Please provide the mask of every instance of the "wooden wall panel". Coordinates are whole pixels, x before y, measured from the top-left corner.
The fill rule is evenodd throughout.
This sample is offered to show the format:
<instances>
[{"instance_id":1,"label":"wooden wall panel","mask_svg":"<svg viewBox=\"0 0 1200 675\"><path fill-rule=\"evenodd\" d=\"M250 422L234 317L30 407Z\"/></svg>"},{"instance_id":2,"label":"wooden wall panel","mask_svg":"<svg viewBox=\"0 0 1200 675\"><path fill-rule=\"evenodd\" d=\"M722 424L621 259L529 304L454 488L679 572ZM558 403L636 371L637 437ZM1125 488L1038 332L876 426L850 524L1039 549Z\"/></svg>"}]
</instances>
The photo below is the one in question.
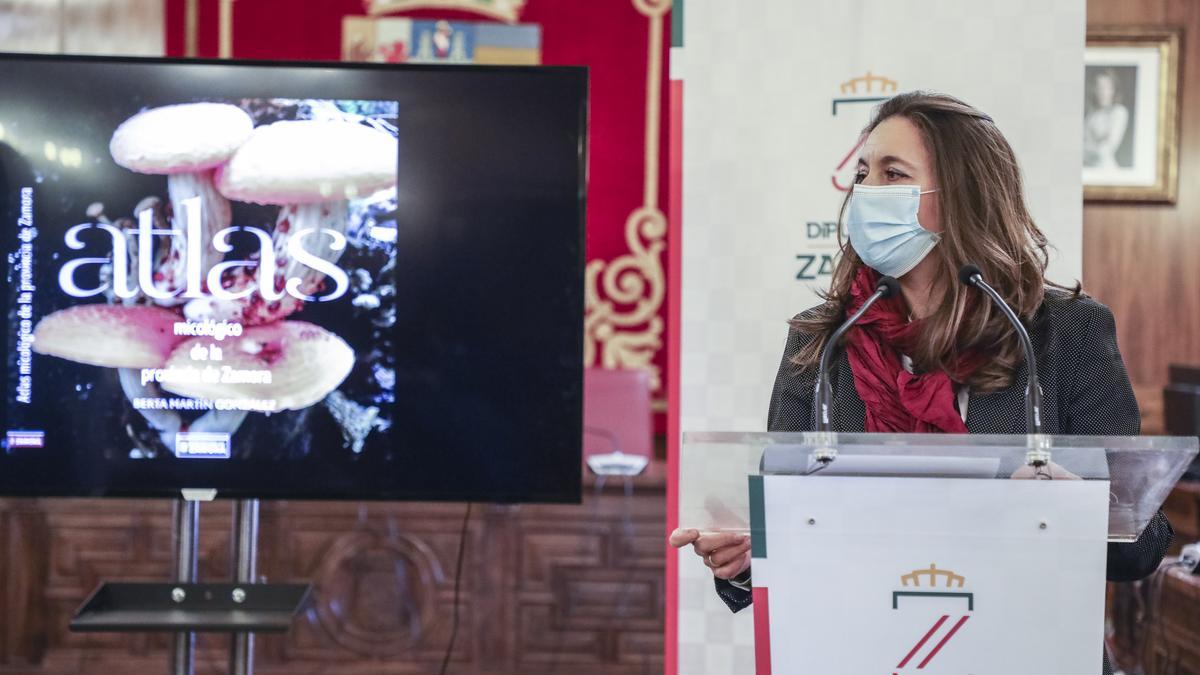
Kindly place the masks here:
<instances>
[{"instance_id":1,"label":"wooden wall panel","mask_svg":"<svg viewBox=\"0 0 1200 675\"><path fill-rule=\"evenodd\" d=\"M19 618L5 634L0 633L0 662L32 664L41 660L47 645L47 636L38 630L37 625L46 623L47 609L42 601L40 590L45 585L48 562L44 553L46 546L46 527L41 514L27 503L20 503L14 508L0 512L0 554L4 559L0 564L0 600L6 608L12 608L6 614Z\"/></svg>"},{"instance_id":2,"label":"wooden wall panel","mask_svg":"<svg viewBox=\"0 0 1200 675\"><path fill-rule=\"evenodd\" d=\"M1088 25L1093 26L1181 26L1179 197L1176 205L1084 204L1084 289L1112 308L1117 320L1119 341L1143 413L1143 433L1163 433L1162 393L1170 363L1200 364L1200 233L1200 3L1193 0L1088 0ZM1200 673L1200 654L1195 649L1200 623L1200 594L1187 577L1172 573L1167 583L1113 584L1109 618L1116 629L1116 662L1130 672L1144 672L1150 675L1180 675ZM1195 485L1178 487L1164 508L1177 528L1176 546L1196 540L1200 533ZM1147 607L1157 593L1162 596L1150 621L1146 620Z\"/></svg>"},{"instance_id":3,"label":"wooden wall panel","mask_svg":"<svg viewBox=\"0 0 1200 675\"><path fill-rule=\"evenodd\" d=\"M661 671L663 646L665 498L662 467L655 465L627 496L622 485L589 490L582 505L476 505L467 532L465 562L460 587L460 627L449 672L466 675L569 672L620 675ZM313 582L312 598L287 635L259 637L255 670L261 675L405 675L437 672L450 636L455 566L464 509L462 504L400 503L328 503L279 501L262 504L259 574L267 582ZM164 635L68 633L66 626L75 608L101 580L162 580L169 577L172 555L170 504L156 501L0 500L0 626L0 675L158 674L166 671L168 640ZM200 575L207 580L229 579L231 505L219 502L201 508ZM228 637L208 634L199 640L198 675L225 673Z\"/></svg>"},{"instance_id":4,"label":"wooden wall panel","mask_svg":"<svg viewBox=\"0 0 1200 675\"><path fill-rule=\"evenodd\" d=\"M1119 341L1143 410L1144 428L1147 433L1162 433L1162 391L1170 362L1200 364L1200 209L1200 3L1193 0L1088 0L1088 26L1168 25L1182 27L1179 200L1176 205L1084 204L1084 286L1087 291L1112 308L1118 323Z\"/></svg>"},{"instance_id":5,"label":"wooden wall panel","mask_svg":"<svg viewBox=\"0 0 1200 675\"><path fill-rule=\"evenodd\" d=\"M1143 673L1147 675L1200 675L1200 643L1195 639L1200 630L1200 578L1174 565L1174 559L1168 558L1155 576L1141 582L1112 585L1110 594L1113 658L1114 667L1126 673Z\"/></svg>"}]
</instances>

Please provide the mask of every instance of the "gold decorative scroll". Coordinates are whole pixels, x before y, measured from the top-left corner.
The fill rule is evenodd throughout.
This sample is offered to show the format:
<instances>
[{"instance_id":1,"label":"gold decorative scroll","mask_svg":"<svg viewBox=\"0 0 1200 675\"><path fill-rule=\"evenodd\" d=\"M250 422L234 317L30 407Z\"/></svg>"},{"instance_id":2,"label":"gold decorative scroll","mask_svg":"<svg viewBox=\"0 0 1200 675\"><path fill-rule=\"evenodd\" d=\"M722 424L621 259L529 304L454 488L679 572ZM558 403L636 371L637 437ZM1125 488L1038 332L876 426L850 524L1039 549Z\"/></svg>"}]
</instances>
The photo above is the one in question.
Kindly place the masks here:
<instances>
[{"instance_id":1,"label":"gold decorative scroll","mask_svg":"<svg viewBox=\"0 0 1200 675\"><path fill-rule=\"evenodd\" d=\"M628 216L625 225L625 237L629 252L610 261L594 260L588 263L585 274L585 365L609 368L644 368L650 372L652 389L661 390L661 374L653 362L654 356L662 346L663 321L659 315L665 296L665 278L662 255L666 245L667 221L658 204L659 142L660 137L663 18L671 5L670 0L632 0L634 7L649 20L649 44L647 64L646 90L643 204Z\"/></svg>"},{"instance_id":2,"label":"gold decorative scroll","mask_svg":"<svg viewBox=\"0 0 1200 675\"><path fill-rule=\"evenodd\" d=\"M660 256L665 248L666 220L661 211L643 206L628 217L625 227L626 242L630 252L611 261L595 260L588 263L585 274L586 317L585 322L585 364L611 368L645 368L651 372L652 387L656 389L660 386L658 369L653 365L653 357L662 345L663 321L658 315L665 296L665 278Z\"/></svg>"},{"instance_id":3,"label":"gold decorative scroll","mask_svg":"<svg viewBox=\"0 0 1200 675\"><path fill-rule=\"evenodd\" d=\"M423 9L439 9L464 11L479 14L510 23L515 23L527 0L363 0L369 15L380 15L396 12Z\"/></svg>"}]
</instances>

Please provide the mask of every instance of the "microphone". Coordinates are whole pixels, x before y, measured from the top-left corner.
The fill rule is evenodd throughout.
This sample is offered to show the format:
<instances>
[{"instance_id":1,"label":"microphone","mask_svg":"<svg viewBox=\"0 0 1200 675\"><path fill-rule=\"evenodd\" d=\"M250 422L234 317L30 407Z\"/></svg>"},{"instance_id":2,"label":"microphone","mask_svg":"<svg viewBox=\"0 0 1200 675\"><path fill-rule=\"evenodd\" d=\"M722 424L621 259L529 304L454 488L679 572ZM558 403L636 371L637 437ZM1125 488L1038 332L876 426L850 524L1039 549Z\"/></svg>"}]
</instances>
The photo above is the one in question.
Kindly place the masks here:
<instances>
[{"instance_id":1,"label":"microphone","mask_svg":"<svg viewBox=\"0 0 1200 675\"><path fill-rule=\"evenodd\" d=\"M1028 371L1028 379L1025 403L1029 435L1042 436L1041 403L1041 391L1039 383L1035 352L1027 330L1013 310L1002 298L997 291L984 280L981 270L974 264L966 264L959 270L958 277L960 282L968 286L973 286L981 290L1004 315L1017 332L1025 355ZM1040 466L1048 462L1048 453L1029 456L1030 463L1036 466Z\"/></svg>"},{"instance_id":2,"label":"microphone","mask_svg":"<svg viewBox=\"0 0 1200 675\"><path fill-rule=\"evenodd\" d=\"M856 324L875 302L882 298L889 298L898 295L900 291L900 284L894 277L884 276L878 280L875 291L858 310L833 333L824 346L820 359L814 400L816 431L826 433L831 431L830 411L832 396L832 391L828 381L828 375L832 354L837 344L847 331ZM817 452L817 460L827 463L835 458L837 452L830 448Z\"/></svg>"}]
</instances>

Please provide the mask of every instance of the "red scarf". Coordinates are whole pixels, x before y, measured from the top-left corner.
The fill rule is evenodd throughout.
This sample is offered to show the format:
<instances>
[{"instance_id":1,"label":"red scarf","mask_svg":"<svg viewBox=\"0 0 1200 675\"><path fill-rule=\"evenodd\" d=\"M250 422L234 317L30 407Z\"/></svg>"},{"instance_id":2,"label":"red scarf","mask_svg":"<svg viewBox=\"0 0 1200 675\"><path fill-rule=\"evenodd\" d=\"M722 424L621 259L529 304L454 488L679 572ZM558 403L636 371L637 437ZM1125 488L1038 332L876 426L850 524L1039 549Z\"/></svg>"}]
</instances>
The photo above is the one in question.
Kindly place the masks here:
<instances>
[{"instance_id":1,"label":"red scarf","mask_svg":"<svg viewBox=\"0 0 1200 675\"><path fill-rule=\"evenodd\" d=\"M909 322L902 297L879 299L847 335L847 353L853 372L855 387L866 408L865 430L869 432L930 433L968 433L967 428L956 406L955 385L945 371L911 375L902 366L900 353L914 353L911 348L920 339L920 321ZM865 265L860 267L851 288L847 317L859 310L876 289L879 274ZM981 364L976 354L966 354L959 357L954 368L957 377L964 379Z\"/></svg>"}]
</instances>

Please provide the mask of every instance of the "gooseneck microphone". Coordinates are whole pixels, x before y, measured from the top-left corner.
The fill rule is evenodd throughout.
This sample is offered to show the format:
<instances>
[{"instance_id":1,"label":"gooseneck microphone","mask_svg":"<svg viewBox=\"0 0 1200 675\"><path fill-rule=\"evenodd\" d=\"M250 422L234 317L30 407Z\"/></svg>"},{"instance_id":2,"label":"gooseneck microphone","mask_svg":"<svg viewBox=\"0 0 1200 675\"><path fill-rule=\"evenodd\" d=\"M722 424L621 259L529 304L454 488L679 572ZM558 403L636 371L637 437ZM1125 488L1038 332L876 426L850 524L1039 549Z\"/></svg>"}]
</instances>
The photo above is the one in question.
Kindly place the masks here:
<instances>
[{"instance_id":1,"label":"gooseneck microphone","mask_svg":"<svg viewBox=\"0 0 1200 675\"><path fill-rule=\"evenodd\" d=\"M855 325L878 299L894 297L900 292L900 284L894 277L884 276L879 279L876 285L876 290L864 303L861 308L839 327L830 337L823 348L820 359L814 401L816 431L828 433L831 429L830 414L832 391L828 381L830 361L837 344L848 330ZM822 462L832 461L835 455L831 454L827 456L817 456Z\"/></svg>"},{"instance_id":2,"label":"gooseneck microphone","mask_svg":"<svg viewBox=\"0 0 1200 675\"><path fill-rule=\"evenodd\" d=\"M1026 359L1028 374L1026 397L1026 413L1029 435L1042 436L1041 403L1041 396L1035 352L1027 330L1015 313L994 288L985 281L979 268L973 264L966 264L960 270L958 276L960 282L968 286L973 286L981 290L1004 315L1012 325L1018 334ZM1031 463L1039 466L1045 462L1037 458L1031 458Z\"/></svg>"}]
</instances>

